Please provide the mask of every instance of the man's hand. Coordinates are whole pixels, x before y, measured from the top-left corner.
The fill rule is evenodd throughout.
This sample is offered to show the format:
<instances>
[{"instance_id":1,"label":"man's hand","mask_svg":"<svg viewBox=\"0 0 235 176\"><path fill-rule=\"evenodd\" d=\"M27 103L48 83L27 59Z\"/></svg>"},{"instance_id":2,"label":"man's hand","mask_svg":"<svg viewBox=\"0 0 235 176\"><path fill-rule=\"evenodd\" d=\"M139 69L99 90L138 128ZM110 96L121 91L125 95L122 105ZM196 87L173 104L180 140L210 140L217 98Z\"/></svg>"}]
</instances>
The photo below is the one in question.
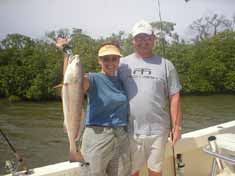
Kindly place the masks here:
<instances>
[{"instance_id":1,"label":"man's hand","mask_svg":"<svg viewBox=\"0 0 235 176\"><path fill-rule=\"evenodd\" d=\"M179 126L175 126L174 128L173 126L170 136L172 144L173 145L179 140L181 139L181 127Z\"/></svg>"}]
</instances>

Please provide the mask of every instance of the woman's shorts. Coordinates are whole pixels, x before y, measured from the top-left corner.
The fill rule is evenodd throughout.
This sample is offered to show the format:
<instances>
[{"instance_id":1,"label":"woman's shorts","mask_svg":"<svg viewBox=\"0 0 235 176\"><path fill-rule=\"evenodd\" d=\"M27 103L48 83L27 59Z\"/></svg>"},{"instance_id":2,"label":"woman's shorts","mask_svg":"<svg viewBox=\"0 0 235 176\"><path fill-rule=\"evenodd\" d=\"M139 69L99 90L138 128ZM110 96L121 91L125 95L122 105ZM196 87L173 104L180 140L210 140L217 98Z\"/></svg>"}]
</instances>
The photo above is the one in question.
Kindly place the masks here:
<instances>
[{"instance_id":1,"label":"woman's shorts","mask_svg":"<svg viewBox=\"0 0 235 176\"><path fill-rule=\"evenodd\" d=\"M81 175L92 176L103 176L107 174L109 176L130 176L131 168L130 158L129 139L125 127L109 127L93 126L89 126L85 128L82 141L82 146L81 150L85 160L91 164L87 167L81 167Z\"/></svg>"}]
</instances>

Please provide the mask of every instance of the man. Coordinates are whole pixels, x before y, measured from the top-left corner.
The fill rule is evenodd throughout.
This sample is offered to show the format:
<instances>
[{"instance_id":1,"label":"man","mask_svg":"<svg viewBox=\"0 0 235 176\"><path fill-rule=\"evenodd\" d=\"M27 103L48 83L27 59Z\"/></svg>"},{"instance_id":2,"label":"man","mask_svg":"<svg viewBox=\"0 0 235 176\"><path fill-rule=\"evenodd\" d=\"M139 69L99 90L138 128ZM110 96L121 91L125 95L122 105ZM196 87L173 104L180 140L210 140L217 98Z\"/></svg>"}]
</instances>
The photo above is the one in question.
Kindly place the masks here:
<instances>
[{"instance_id":1,"label":"man","mask_svg":"<svg viewBox=\"0 0 235 176\"><path fill-rule=\"evenodd\" d=\"M133 133L133 137L131 141L132 157L132 170L133 176L138 176L140 170L145 163L147 163L149 176L161 176L161 168L164 155L165 146L169 135L170 129L171 128L172 139L171 141L173 146L181 136L181 120L180 97L180 93L181 87L176 70L172 63L168 60L160 57L153 54L153 49L155 41L155 37L152 26L147 21L140 21L134 25L132 32L133 40L133 44L135 51L134 53L122 59L119 69L119 75L123 82L128 95L130 106L130 128ZM170 103L171 120L165 109L166 108L168 98Z\"/></svg>"}]
</instances>

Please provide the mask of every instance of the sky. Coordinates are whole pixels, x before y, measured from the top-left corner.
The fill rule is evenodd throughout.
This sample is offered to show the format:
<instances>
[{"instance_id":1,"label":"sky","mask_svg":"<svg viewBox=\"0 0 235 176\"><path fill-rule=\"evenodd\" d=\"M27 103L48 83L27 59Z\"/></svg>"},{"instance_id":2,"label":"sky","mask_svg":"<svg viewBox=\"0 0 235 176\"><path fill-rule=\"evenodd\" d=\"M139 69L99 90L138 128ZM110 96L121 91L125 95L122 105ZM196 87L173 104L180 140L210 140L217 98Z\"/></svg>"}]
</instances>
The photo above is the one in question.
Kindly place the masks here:
<instances>
[{"instance_id":1,"label":"sky","mask_svg":"<svg viewBox=\"0 0 235 176\"><path fill-rule=\"evenodd\" d=\"M143 19L150 22L159 21L157 0L0 0L0 39L4 37L7 34L14 33L18 33L29 36L33 38L41 38L46 35L44 33L63 28L73 29L71 28L78 28L82 29L84 33L94 38L107 37L113 33L117 33L121 30L130 33L132 26L138 21ZM235 15L235 0L191 0L187 3L183 0L160 0L160 7L163 20L176 23L175 30L181 37L187 37L190 24L201 17L210 16L216 13L220 15L224 15L230 19Z\"/></svg>"}]
</instances>

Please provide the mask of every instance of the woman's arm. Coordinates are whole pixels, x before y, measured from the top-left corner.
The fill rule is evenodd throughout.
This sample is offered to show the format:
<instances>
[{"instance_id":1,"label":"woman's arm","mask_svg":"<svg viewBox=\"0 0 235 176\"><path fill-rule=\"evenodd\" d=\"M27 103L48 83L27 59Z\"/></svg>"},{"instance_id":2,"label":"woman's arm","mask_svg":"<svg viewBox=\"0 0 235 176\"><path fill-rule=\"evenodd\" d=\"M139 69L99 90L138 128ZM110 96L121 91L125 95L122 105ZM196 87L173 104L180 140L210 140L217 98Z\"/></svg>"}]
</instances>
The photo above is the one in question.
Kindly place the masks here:
<instances>
[{"instance_id":1,"label":"woman's arm","mask_svg":"<svg viewBox=\"0 0 235 176\"><path fill-rule=\"evenodd\" d=\"M83 90L85 94L89 88L89 81L88 74L86 74L84 75L83 84Z\"/></svg>"}]
</instances>

